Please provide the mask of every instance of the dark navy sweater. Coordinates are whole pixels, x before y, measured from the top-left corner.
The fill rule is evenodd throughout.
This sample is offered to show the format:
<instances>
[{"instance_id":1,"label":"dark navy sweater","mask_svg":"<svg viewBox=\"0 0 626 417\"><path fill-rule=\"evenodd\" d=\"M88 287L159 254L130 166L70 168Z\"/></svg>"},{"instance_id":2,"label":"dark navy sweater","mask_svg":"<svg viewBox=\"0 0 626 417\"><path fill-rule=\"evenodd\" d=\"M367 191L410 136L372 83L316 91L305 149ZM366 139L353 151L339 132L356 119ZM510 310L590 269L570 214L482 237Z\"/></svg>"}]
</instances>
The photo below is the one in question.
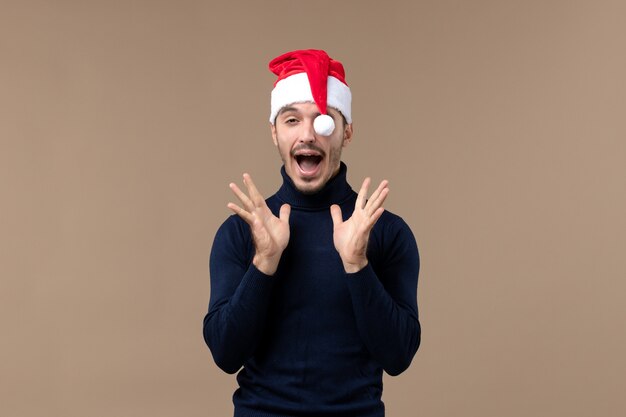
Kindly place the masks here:
<instances>
[{"instance_id":1,"label":"dark navy sweater","mask_svg":"<svg viewBox=\"0 0 626 417\"><path fill-rule=\"evenodd\" d=\"M233 397L236 417L251 416L383 416L382 389L382 371L395 376L408 367L419 346L421 330L418 319L417 296L419 258L415 240L408 226L400 217L385 211L372 230L367 253L368 265L358 273L347 274L333 243L333 225L329 209L332 204L340 204L344 219L351 217L357 196L346 181L346 166L342 162L340 172L319 192L310 196L300 193L282 168L283 184L277 193L265 201L276 216L282 203L291 204L290 239L274 276L266 276L252 265L254 250L248 225L237 216L230 216L218 230L210 255L211 294L208 312L204 319L203 334L217 365L226 372L234 373L241 369L237 376L239 387Z\"/></svg>"}]
</instances>

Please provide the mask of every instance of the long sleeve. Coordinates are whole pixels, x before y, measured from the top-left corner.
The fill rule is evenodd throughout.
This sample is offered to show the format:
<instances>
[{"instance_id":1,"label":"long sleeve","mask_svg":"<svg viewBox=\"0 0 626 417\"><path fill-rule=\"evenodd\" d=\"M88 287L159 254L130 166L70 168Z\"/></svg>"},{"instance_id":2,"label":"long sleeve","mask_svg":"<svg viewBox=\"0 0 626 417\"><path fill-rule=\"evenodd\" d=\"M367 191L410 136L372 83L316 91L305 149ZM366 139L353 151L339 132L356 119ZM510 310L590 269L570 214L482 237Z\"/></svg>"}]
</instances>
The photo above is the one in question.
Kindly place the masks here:
<instances>
[{"instance_id":1,"label":"long sleeve","mask_svg":"<svg viewBox=\"0 0 626 417\"><path fill-rule=\"evenodd\" d=\"M346 166L342 162L340 170L318 193L301 194L282 168L283 184L276 194L265 200L275 216L285 202L291 206L289 221L290 239L275 274L271 277L262 274L252 263L254 247L248 225L239 217L231 216L217 232L210 257L211 294L208 312L204 321L204 337L218 366L230 374L240 370L237 376L239 387L233 396L236 415L320 415L383 416L382 387L383 371L396 376L408 367L420 343L420 328L417 305L417 284L420 261L414 237L405 222L395 214L385 211L375 224L368 245L368 266L354 274L346 274L341 258L334 245L333 224L330 208L332 204L339 204L345 221L352 215L357 196L346 181Z\"/></svg>"},{"instance_id":2,"label":"long sleeve","mask_svg":"<svg viewBox=\"0 0 626 417\"><path fill-rule=\"evenodd\" d=\"M413 235L408 226L402 219L398 219L382 226L378 233L370 238L371 247L367 254L370 261L366 267L356 273L346 274L359 334L374 360L378 362L389 375L397 375L407 369L419 346L421 338L421 329L418 317L417 298L417 285L420 262L416 243ZM369 251L377 254L370 257Z\"/></svg>"},{"instance_id":3,"label":"long sleeve","mask_svg":"<svg viewBox=\"0 0 626 417\"><path fill-rule=\"evenodd\" d=\"M232 215L220 228L216 234L210 256L210 270L211 292L208 312L203 320L203 335L217 365L227 373L236 373L253 353L262 334L273 284L273 278L262 273L251 263L253 249L247 225Z\"/></svg>"}]
</instances>

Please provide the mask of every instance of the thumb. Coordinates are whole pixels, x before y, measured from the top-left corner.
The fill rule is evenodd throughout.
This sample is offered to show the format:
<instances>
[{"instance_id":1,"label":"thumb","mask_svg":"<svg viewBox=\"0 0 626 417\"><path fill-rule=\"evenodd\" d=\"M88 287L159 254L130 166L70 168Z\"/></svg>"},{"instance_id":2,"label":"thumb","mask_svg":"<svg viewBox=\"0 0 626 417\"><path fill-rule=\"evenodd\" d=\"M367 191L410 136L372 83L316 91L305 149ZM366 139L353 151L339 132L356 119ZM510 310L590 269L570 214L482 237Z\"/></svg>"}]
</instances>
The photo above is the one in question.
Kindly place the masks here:
<instances>
[{"instance_id":1,"label":"thumb","mask_svg":"<svg viewBox=\"0 0 626 417\"><path fill-rule=\"evenodd\" d=\"M338 226L343 222L341 209L338 205L334 204L330 208L331 215L334 227Z\"/></svg>"},{"instance_id":2,"label":"thumb","mask_svg":"<svg viewBox=\"0 0 626 417\"><path fill-rule=\"evenodd\" d=\"M291 208L289 204L283 204L280 209L279 216L280 220L287 223L289 219Z\"/></svg>"}]
</instances>

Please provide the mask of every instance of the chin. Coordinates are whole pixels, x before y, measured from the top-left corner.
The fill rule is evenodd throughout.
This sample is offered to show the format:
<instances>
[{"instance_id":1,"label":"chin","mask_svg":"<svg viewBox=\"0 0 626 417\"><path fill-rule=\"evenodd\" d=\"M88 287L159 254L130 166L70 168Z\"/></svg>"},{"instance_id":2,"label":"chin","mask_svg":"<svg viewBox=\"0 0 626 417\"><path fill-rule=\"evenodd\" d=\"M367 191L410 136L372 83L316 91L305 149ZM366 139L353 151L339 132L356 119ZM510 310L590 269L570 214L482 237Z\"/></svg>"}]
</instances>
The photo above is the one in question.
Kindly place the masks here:
<instances>
[{"instance_id":1,"label":"chin","mask_svg":"<svg viewBox=\"0 0 626 417\"><path fill-rule=\"evenodd\" d=\"M320 159L314 168L308 171L302 168L298 162L297 158L291 159L291 168L287 174L289 175L298 191L304 194L314 194L320 191L324 186L327 181L327 172L328 168L324 162Z\"/></svg>"},{"instance_id":2,"label":"chin","mask_svg":"<svg viewBox=\"0 0 626 417\"><path fill-rule=\"evenodd\" d=\"M324 187L324 183L318 180L313 182L314 181L308 182L300 180L294 182L294 184L299 191L304 194L314 194L320 191Z\"/></svg>"}]
</instances>

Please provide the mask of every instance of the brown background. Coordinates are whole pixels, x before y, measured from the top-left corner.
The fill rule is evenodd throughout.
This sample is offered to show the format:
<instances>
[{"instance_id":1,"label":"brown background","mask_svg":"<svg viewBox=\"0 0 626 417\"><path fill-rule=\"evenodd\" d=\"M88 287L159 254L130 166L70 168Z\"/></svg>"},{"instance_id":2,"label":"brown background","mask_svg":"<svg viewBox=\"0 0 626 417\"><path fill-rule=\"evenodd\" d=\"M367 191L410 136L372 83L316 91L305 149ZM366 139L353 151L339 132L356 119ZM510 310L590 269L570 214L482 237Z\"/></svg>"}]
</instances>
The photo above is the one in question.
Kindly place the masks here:
<instances>
[{"instance_id":1,"label":"brown background","mask_svg":"<svg viewBox=\"0 0 626 417\"><path fill-rule=\"evenodd\" d=\"M268 130L269 94L274 78L265 67L271 58L293 48L323 48L346 64L348 81L354 93L355 140L344 154L353 186L366 175L391 181L388 209L402 215L416 234L422 257L419 298L424 341L409 370L397 378L384 377L388 416L617 416L626 408L623 386L625 372L626 210L626 4L621 1L220 1L15 1L0 2L0 233L0 415L13 417L122 416L231 416L235 379L216 368L200 334L209 295L207 260L215 230L228 214L229 183L248 170L267 196L279 186L279 161Z\"/></svg>"}]
</instances>

